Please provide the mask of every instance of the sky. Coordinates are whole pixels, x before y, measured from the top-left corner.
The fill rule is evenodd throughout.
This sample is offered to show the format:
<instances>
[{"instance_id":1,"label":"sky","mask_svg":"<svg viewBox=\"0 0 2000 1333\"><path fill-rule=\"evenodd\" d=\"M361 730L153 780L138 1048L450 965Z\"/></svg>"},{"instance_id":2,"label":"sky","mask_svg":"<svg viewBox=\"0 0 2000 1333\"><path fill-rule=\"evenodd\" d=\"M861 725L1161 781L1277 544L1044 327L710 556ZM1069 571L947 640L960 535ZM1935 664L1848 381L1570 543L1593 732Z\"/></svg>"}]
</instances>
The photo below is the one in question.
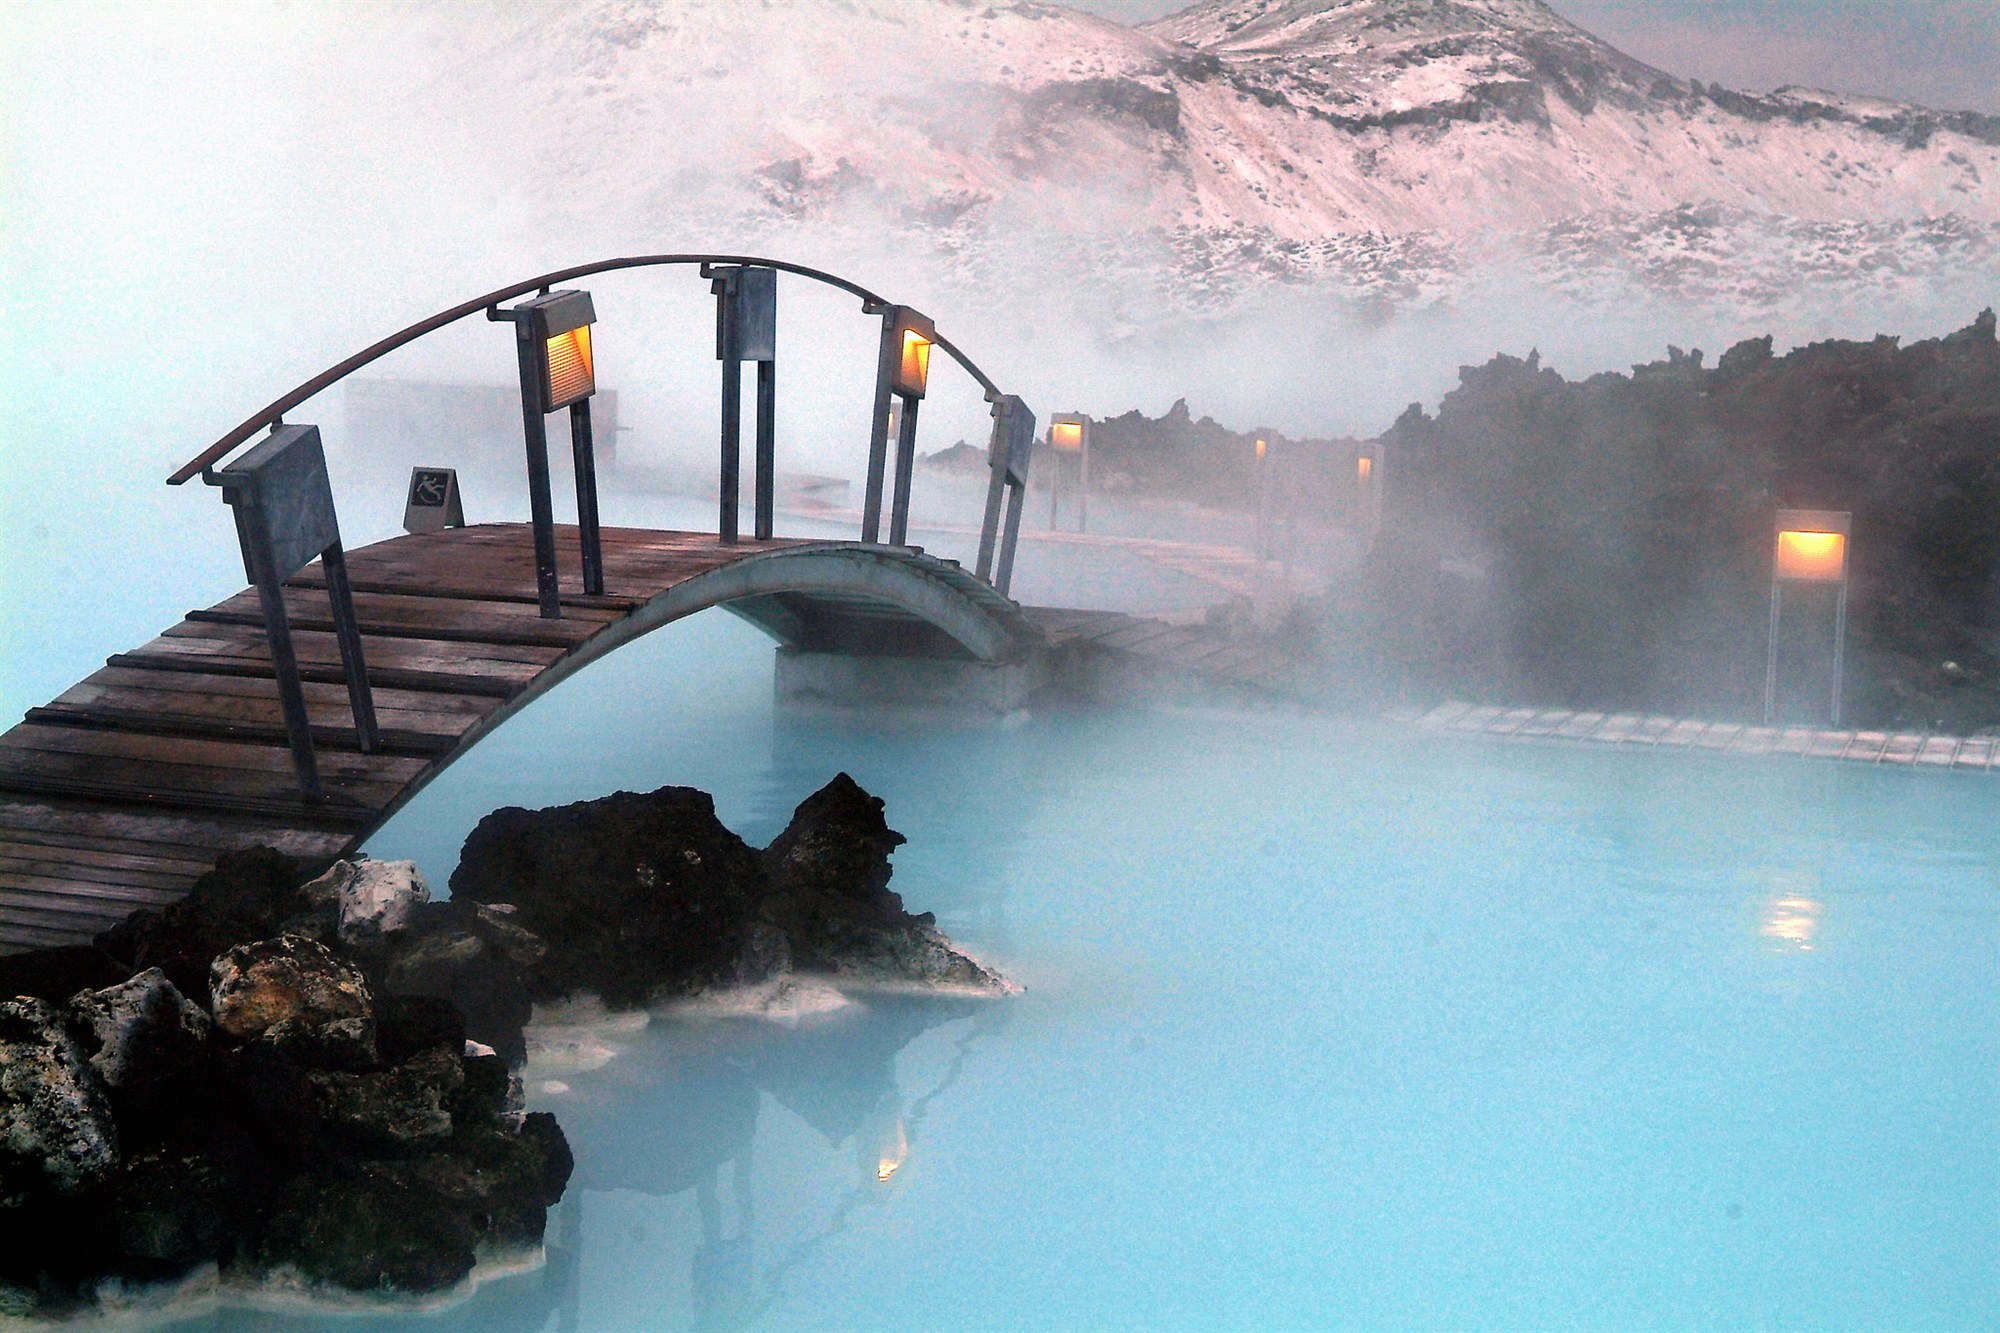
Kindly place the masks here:
<instances>
[{"instance_id":1,"label":"sky","mask_svg":"<svg viewBox=\"0 0 2000 1333\"><path fill-rule=\"evenodd\" d=\"M2000 0L1551 0L1558 13L1630 55L1673 74L1748 91L1766 91L1789 83L1887 97L1939 108L2000 114ZM1137 23L1185 8L1178 0L1074 0L1071 6L1127 23Z\"/></svg>"}]
</instances>

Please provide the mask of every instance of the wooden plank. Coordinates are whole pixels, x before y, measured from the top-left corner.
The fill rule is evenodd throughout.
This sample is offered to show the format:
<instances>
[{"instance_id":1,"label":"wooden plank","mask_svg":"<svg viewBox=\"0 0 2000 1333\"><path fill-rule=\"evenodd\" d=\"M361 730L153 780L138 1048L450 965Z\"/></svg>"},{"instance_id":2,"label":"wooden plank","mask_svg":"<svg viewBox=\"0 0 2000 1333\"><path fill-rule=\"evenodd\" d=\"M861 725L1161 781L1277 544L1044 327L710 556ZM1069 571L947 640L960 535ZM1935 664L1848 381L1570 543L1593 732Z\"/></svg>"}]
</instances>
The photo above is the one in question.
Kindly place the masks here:
<instances>
[{"instance_id":1,"label":"wooden plank","mask_svg":"<svg viewBox=\"0 0 2000 1333\"><path fill-rule=\"evenodd\" d=\"M93 837L31 829L24 830L0 825L0 854L27 856L86 853L105 860L105 864L124 864L127 857L135 867L153 866L195 878L212 868L216 856L215 852L179 847L173 844L147 842L103 836Z\"/></svg>"},{"instance_id":2,"label":"wooden plank","mask_svg":"<svg viewBox=\"0 0 2000 1333\"><path fill-rule=\"evenodd\" d=\"M622 613L579 608L560 619L541 619L528 604L389 594L355 594L355 614L364 638L363 657L367 656L367 639L411 638L458 643L502 644L568 648L582 642ZM233 625L261 629L265 622L255 594L244 591L210 609L187 612L187 622ZM326 600L305 589L284 589L288 620L294 630L331 632L334 624Z\"/></svg>"},{"instance_id":3,"label":"wooden plank","mask_svg":"<svg viewBox=\"0 0 2000 1333\"><path fill-rule=\"evenodd\" d=\"M109 865L101 863L105 854L72 848L66 857L61 849L39 849L40 855L22 855L25 849L9 844L0 844L0 885L10 883L19 877L52 877L58 879L73 879L81 883L144 889L184 891L201 872Z\"/></svg>"},{"instance_id":4,"label":"wooden plank","mask_svg":"<svg viewBox=\"0 0 2000 1333\"><path fill-rule=\"evenodd\" d=\"M135 910L162 904L137 902L127 903L103 899L83 898L45 891L25 892L0 888L0 919L56 926L71 922L95 932L123 920Z\"/></svg>"},{"instance_id":5,"label":"wooden plank","mask_svg":"<svg viewBox=\"0 0 2000 1333\"><path fill-rule=\"evenodd\" d=\"M218 718L145 709L87 708L56 704L30 709L24 720L34 724L266 745L288 745L289 731L282 723L234 722ZM456 737L414 732L382 724L378 729L376 748L368 752L403 757L430 758L449 752ZM358 731L352 726L310 725L309 729L316 752L363 752Z\"/></svg>"},{"instance_id":6,"label":"wooden plank","mask_svg":"<svg viewBox=\"0 0 2000 1333\"><path fill-rule=\"evenodd\" d=\"M274 686L250 678L194 673L166 673L104 667L59 696L55 703L164 709L246 721L277 721L283 718ZM443 694L384 686L371 691L378 719L411 730L455 731L488 715L497 706L490 696ZM351 716L345 683L309 682L302 687L313 720L332 723Z\"/></svg>"},{"instance_id":7,"label":"wooden plank","mask_svg":"<svg viewBox=\"0 0 2000 1333\"><path fill-rule=\"evenodd\" d=\"M122 882L86 877L60 867L40 870L21 869L0 864L0 890L42 892L125 905L128 912L132 907L164 905L185 898L193 879L183 879L171 884Z\"/></svg>"},{"instance_id":8,"label":"wooden plank","mask_svg":"<svg viewBox=\"0 0 2000 1333\"><path fill-rule=\"evenodd\" d=\"M1856 733L1842 757L1850 761L1874 763L1879 760L1889 740L1888 733L1877 731L1862 731Z\"/></svg>"},{"instance_id":9,"label":"wooden plank","mask_svg":"<svg viewBox=\"0 0 2000 1333\"><path fill-rule=\"evenodd\" d=\"M405 784L323 773L326 800L309 804L300 799L291 773L236 766L213 766L132 755L89 753L63 748L61 729L32 729L39 734L23 737L18 727L0 740L0 787L41 794L128 802L154 808L165 806L277 817L309 827L351 827L365 823L397 796ZM96 739L107 734L72 732L68 736ZM129 743L155 738L113 737ZM179 741L177 745L202 745L211 743Z\"/></svg>"},{"instance_id":10,"label":"wooden plank","mask_svg":"<svg viewBox=\"0 0 2000 1333\"><path fill-rule=\"evenodd\" d=\"M286 747L148 735L22 723L0 737L0 751L67 754L87 758L231 773L274 774L290 782L294 774L291 754ZM398 789L423 774L430 766L421 759L379 755L333 753L316 755L320 774L325 780L370 783Z\"/></svg>"},{"instance_id":11,"label":"wooden plank","mask_svg":"<svg viewBox=\"0 0 2000 1333\"><path fill-rule=\"evenodd\" d=\"M42 797L26 798L6 790L4 781L0 781L0 826L13 838L46 833L202 850L212 858L224 851L265 844L306 860L332 856L350 846L346 836L289 824L216 813L198 815L189 812Z\"/></svg>"},{"instance_id":12,"label":"wooden plank","mask_svg":"<svg viewBox=\"0 0 2000 1333\"><path fill-rule=\"evenodd\" d=\"M39 927L7 920L0 914L0 953L13 954L42 948L90 942L98 932L77 926L66 928Z\"/></svg>"}]
</instances>

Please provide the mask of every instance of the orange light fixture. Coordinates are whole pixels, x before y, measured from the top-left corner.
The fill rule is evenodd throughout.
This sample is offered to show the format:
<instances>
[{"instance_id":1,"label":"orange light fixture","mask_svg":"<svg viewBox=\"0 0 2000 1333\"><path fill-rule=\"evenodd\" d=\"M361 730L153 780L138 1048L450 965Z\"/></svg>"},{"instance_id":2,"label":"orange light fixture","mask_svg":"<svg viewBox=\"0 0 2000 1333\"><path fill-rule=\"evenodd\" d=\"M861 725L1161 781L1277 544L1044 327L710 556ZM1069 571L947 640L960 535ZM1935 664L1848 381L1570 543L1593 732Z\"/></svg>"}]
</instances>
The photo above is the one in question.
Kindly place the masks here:
<instances>
[{"instance_id":1,"label":"orange light fixture","mask_svg":"<svg viewBox=\"0 0 2000 1333\"><path fill-rule=\"evenodd\" d=\"M1051 422L1050 437L1053 447L1059 450L1070 452L1078 452L1082 449L1083 434L1082 423L1074 421Z\"/></svg>"},{"instance_id":2,"label":"orange light fixture","mask_svg":"<svg viewBox=\"0 0 2000 1333\"><path fill-rule=\"evenodd\" d=\"M1823 582L1839 581L1843 576L1846 538L1843 534L1811 531L1786 530L1777 534L1776 575L1780 579Z\"/></svg>"},{"instance_id":3,"label":"orange light fixture","mask_svg":"<svg viewBox=\"0 0 2000 1333\"><path fill-rule=\"evenodd\" d=\"M595 317L591 296L583 291L556 291L516 308L524 322L522 336L538 347L537 376L541 409L545 415L588 398L595 392L594 359L590 329Z\"/></svg>"},{"instance_id":4,"label":"orange light fixture","mask_svg":"<svg viewBox=\"0 0 2000 1333\"><path fill-rule=\"evenodd\" d=\"M1373 458L1364 455L1357 459L1357 478L1358 484L1365 486L1370 480L1372 472Z\"/></svg>"},{"instance_id":5,"label":"orange light fixture","mask_svg":"<svg viewBox=\"0 0 2000 1333\"><path fill-rule=\"evenodd\" d=\"M1846 581L1846 551L1852 516L1844 511L1779 510L1776 516L1774 578L1783 581L1839 583Z\"/></svg>"},{"instance_id":6,"label":"orange light fixture","mask_svg":"<svg viewBox=\"0 0 2000 1333\"><path fill-rule=\"evenodd\" d=\"M899 378L900 383L907 387L906 391L921 395L926 389L932 342L915 330L906 328L903 332Z\"/></svg>"},{"instance_id":7,"label":"orange light fixture","mask_svg":"<svg viewBox=\"0 0 2000 1333\"><path fill-rule=\"evenodd\" d=\"M1257 461L1262 462L1266 456L1267 450L1267 440L1263 438L1257 438L1255 441L1255 457Z\"/></svg>"},{"instance_id":8,"label":"orange light fixture","mask_svg":"<svg viewBox=\"0 0 2000 1333\"><path fill-rule=\"evenodd\" d=\"M592 354L590 327L585 325L551 337L547 343L547 351L550 397L561 405L591 395L594 391L594 368Z\"/></svg>"}]
</instances>

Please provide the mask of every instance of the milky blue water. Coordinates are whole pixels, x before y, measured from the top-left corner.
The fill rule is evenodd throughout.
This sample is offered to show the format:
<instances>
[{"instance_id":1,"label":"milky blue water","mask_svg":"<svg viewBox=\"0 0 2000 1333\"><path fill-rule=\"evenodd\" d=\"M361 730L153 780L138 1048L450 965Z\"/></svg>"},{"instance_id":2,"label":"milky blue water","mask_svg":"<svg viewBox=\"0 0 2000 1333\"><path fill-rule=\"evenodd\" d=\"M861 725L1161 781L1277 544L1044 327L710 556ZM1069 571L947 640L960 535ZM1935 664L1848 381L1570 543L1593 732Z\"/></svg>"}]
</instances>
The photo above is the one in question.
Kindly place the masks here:
<instances>
[{"instance_id":1,"label":"milky blue water","mask_svg":"<svg viewBox=\"0 0 2000 1333\"><path fill-rule=\"evenodd\" d=\"M1454 742L1374 722L1217 709L1035 717L1019 725L961 729L799 725L772 717L768 644L737 621L709 612L594 666L483 744L375 839L375 855L416 857L441 884L470 823L499 803L545 804L677 781L713 790L723 820L760 844L837 768L881 795L905 834L893 887L1027 990L967 1014L883 1004L795 1027L673 1016L610 1039L622 1055L530 1100L559 1114L579 1149L578 1179L550 1222L551 1262L410 1326L471 1329L1990 1328L2000 1323L2000 835L1992 780L1811 765Z\"/></svg>"}]
</instances>

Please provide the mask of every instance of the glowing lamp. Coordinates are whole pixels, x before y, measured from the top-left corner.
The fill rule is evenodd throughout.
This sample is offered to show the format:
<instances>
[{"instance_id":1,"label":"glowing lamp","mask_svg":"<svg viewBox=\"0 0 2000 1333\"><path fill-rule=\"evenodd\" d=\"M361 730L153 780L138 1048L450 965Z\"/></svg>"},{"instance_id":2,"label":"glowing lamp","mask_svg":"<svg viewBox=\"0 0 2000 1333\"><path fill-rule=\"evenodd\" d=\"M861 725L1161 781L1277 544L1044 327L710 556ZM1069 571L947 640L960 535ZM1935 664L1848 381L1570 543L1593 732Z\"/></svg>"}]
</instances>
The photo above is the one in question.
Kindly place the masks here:
<instances>
[{"instance_id":1,"label":"glowing lamp","mask_svg":"<svg viewBox=\"0 0 2000 1333\"><path fill-rule=\"evenodd\" d=\"M895 362L891 386L895 393L906 398L922 398L926 391L931 354L935 337L934 323L908 307L896 307Z\"/></svg>"},{"instance_id":2,"label":"glowing lamp","mask_svg":"<svg viewBox=\"0 0 2000 1333\"><path fill-rule=\"evenodd\" d=\"M1267 439L1261 438L1256 438L1254 446L1255 459L1260 463L1265 459L1268 445Z\"/></svg>"},{"instance_id":3,"label":"glowing lamp","mask_svg":"<svg viewBox=\"0 0 2000 1333\"><path fill-rule=\"evenodd\" d=\"M1060 452L1081 453L1085 447L1089 419L1079 414L1055 414L1051 417L1050 432L1050 445Z\"/></svg>"},{"instance_id":4,"label":"glowing lamp","mask_svg":"<svg viewBox=\"0 0 2000 1333\"><path fill-rule=\"evenodd\" d=\"M1780 510L1776 512L1764 713L1766 726L1776 718L1779 668L1779 635L1786 584L1833 585L1836 593L1834 612L1830 713L1832 724L1839 726L1844 668L1844 644L1849 575L1847 564L1848 539L1852 532L1850 511Z\"/></svg>"},{"instance_id":5,"label":"glowing lamp","mask_svg":"<svg viewBox=\"0 0 2000 1333\"><path fill-rule=\"evenodd\" d=\"M548 414L592 396L595 389L590 327L594 322L594 307L587 291L558 291L516 307L527 322L529 343L536 349L541 412Z\"/></svg>"},{"instance_id":6,"label":"glowing lamp","mask_svg":"<svg viewBox=\"0 0 2000 1333\"><path fill-rule=\"evenodd\" d=\"M1780 579L1815 582L1838 582L1844 577L1846 540L1845 533L1804 530L1780 530L1776 539L1775 576Z\"/></svg>"},{"instance_id":7,"label":"glowing lamp","mask_svg":"<svg viewBox=\"0 0 2000 1333\"><path fill-rule=\"evenodd\" d=\"M1367 485L1371 477L1373 461L1371 457L1364 455L1357 459L1357 483L1363 486Z\"/></svg>"}]
</instances>

